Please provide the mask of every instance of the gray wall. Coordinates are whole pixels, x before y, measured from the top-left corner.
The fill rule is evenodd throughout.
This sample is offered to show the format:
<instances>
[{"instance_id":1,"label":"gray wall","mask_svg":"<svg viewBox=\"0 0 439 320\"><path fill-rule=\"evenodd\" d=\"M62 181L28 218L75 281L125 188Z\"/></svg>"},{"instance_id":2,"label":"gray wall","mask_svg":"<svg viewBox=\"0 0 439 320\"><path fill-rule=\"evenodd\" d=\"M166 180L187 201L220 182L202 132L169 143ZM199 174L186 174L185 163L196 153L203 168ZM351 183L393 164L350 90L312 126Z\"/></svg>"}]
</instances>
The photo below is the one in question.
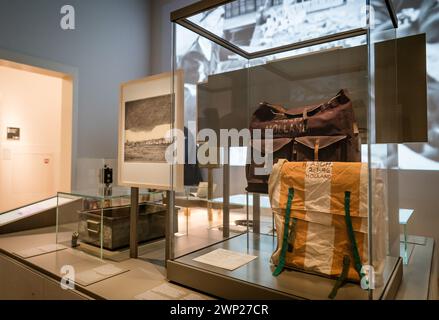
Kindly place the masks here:
<instances>
[{"instance_id":1,"label":"gray wall","mask_svg":"<svg viewBox=\"0 0 439 320\"><path fill-rule=\"evenodd\" d=\"M77 129L74 133L74 143L77 147L76 158L117 158L118 111L119 101L119 86L121 82L146 76L150 73L150 48L151 38L150 1L146 0L36 0L0 0L0 49L63 64L76 68L78 75ZM60 27L60 8L66 4L74 5L76 13L76 30L63 31Z\"/></svg>"},{"instance_id":2,"label":"gray wall","mask_svg":"<svg viewBox=\"0 0 439 320\"><path fill-rule=\"evenodd\" d=\"M151 72L154 74L169 71L171 70L172 38L172 25L170 21L170 13L173 11L195 2L199 0L152 0L151 7L152 16L151 22L152 28L151 41L152 39L151 56Z\"/></svg>"}]
</instances>

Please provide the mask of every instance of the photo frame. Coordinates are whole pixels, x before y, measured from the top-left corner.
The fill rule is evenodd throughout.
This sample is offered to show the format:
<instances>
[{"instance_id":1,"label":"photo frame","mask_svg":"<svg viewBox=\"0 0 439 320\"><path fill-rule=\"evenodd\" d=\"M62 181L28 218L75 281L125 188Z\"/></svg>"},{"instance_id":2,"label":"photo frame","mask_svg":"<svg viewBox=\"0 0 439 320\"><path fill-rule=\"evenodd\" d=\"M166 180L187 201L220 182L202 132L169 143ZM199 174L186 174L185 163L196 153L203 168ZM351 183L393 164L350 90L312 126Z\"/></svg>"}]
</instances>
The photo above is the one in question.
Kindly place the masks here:
<instances>
[{"instance_id":1,"label":"photo frame","mask_svg":"<svg viewBox=\"0 0 439 320\"><path fill-rule=\"evenodd\" d=\"M179 129L182 133L184 128L183 119L184 86L183 71L179 70L174 75L174 81L172 81L173 74L169 72L151 76L121 84L120 95L119 126L118 169L118 184L123 186L164 190L173 190L180 191L184 189L183 177L184 173L184 163L173 164L166 161L166 152L171 145L172 139L169 135L170 128ZM179 143L178 150L184 151L184 141L177 139L175 143ZM173 82L175 90L171 90Z\"/></svg>"},{"instance_id":2,"label":"photo frame","mask_svg":"<svg viewBox=\"0 0 439 320\"><path fill-rule=\"evenodd\" d=\"M14 127L7 127L7 140L12 140L16 141L20 140L20 128Z\"/></svg>"}]
</instances>

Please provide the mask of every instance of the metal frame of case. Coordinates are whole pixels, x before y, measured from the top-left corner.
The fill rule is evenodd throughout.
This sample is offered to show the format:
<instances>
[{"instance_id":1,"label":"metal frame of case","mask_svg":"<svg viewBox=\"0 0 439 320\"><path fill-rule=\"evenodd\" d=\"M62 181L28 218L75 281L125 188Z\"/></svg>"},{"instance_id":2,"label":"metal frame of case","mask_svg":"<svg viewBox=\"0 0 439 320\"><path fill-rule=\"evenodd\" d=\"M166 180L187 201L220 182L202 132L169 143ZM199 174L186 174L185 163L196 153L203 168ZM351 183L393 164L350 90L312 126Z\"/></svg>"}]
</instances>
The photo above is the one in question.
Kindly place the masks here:
<instances>
[{"instance_id":1,"label":"metal frame of case","mask_svg":"<svg viewBox=\"0 0 439 320\"><path fill-rule=\"evenodd\" d=\"M200 26L189 21L188 18L194 15L234 1L235 0L203 0L175 11L171 13L171 21L177 23L231 51L249 60L265 56L292 50L295 50L320 44L328 42L340 40L348 38L367 34L367 30L363 28L356 29L316 38L273 48L252 53L246 51L201 27ZM398 22L392 0L384 0L394 28L398 28ZM369 4L371 0L367 0L367 4Z\"/></svg>"}]
</instances>

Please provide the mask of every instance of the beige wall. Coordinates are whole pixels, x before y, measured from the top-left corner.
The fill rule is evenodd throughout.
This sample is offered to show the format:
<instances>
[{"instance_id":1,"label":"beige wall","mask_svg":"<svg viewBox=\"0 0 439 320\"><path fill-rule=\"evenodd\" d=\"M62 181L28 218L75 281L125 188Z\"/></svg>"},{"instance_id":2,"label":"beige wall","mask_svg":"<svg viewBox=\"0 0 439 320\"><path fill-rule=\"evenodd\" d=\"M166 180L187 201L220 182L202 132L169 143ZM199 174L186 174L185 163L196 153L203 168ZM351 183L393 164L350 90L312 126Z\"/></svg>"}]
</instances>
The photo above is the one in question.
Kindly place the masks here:
<instances>
[{"instance_id":1,"label":"beige wall","mask_svg":"<svg viewBox=\"0 0 439 320\"><path fill-rule=\"evenodd\" d=\"M0 212L55 195L66 178L61 175L61 167L65 168L65 164L61 166L61 154L69 152L61 149L61 128L63 99L63 80L59 78L3 66L0 66ZM6 139L6 127L20 127L20 141L11 141ZM63 141L69 138L63 137Z\"/></svg>"}]
</instances>

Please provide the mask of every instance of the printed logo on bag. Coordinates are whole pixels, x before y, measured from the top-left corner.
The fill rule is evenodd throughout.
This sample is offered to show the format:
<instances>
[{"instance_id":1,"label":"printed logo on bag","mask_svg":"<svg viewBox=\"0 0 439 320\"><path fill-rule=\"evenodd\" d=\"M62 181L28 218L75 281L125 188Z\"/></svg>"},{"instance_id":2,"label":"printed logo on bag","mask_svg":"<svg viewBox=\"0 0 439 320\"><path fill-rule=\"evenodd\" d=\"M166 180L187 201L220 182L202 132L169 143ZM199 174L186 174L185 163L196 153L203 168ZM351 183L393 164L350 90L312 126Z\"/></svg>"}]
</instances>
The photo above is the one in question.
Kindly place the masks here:
<instances>
[{"instance_id":1,"label":"printed logo on bag","mask_svg":"<svg viewBox=\"0 0 439 320\"><path fill-rule=\"evenodd\" d=\"M73 266L69 265L65 265L61 267L60 272L62 276L60 283L63 290L74 290L75 288L75 270Z\"/></svg>"},{"instance_id":2,"label":"printed logo on bag","mask_svg":"<svg viewBox=\"0 0 439 320\"><path fill-rule=\"evenodd\" d=\"M331 179L333 164L332 162L313 162L311 163L304 163L305 166L306 164L306 178L309 179Z\"/></svg>"}]
</instances>

